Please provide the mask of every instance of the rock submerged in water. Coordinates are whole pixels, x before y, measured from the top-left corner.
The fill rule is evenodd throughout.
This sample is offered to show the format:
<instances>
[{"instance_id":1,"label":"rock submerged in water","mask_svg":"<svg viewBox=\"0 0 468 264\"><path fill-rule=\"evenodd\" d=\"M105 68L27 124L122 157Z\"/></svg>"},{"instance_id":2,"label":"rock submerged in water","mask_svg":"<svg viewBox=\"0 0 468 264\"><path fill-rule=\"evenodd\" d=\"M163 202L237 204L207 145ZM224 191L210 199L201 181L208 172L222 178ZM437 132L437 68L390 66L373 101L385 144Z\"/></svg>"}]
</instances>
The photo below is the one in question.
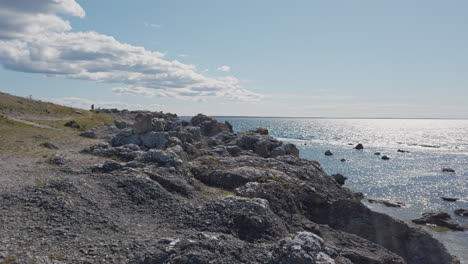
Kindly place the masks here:
<instances>
[{"instance_id":1,"label":"rock submerged in water","mask_svg":"<svg viewBox=\"0 0 468 264\"><path fill-rule=\"evenodd\" d=\"M460 199L452 197L450 197L442 196L444 197L441 197L442 200L451 202L455 202Z\"/></svg>"},{"instance_id":2,"label":"rock submerged in water","mask_svg":"<svg viewBox=\"0 0 468 264\"><path fill-rule=\"evenodd\" d=\"M414 223L423 225L430 224L436 225L441 227L445 227L452 230L457 231L462 231L467 230L467 227L459 224L452 220L449 214L448 213L440 212L429 212L421 214L424 216L421 218L412 220Z\"/></svg>"},{"instance_id":3,"label":"rock submerged in water","mask_svg":"<svg viewBox=\"0 0 468 264\"><path fill-rule=\"evenodd\" d=\"M400 208L405 206L405 204L400 202L394 202L382 199L364 198L370 203L377 203L382 204L388 207L391 207Z\"/></svg>"},{"instance_id":4,"label":"rock submerged in water","mask_svg":"<svg viewBox=\"0 0 468 264\"><path fill-rule=\"evenodd\" d=\"M454 212L455 214L459 216L468 217L468 209L456 209Z\"/></svg>"},{"instance_id":5,"label":"rock submerged in water","mask_svg":"<svg viewBox=\"0 0 468 264\"><path fill-rule=\"evenodd\" d=\"M451 168L442 168L442 172L446 172L453 173L455 172L455 170Z\"/></svg>"},{"instance_id":6,"label":"rock submerged in water","mask_svg":"<svg viewBox=\"0 0 468 264\"><path fill-rule=\"evenodd\" d=\"M360 143L358 144L354 147L354 148L358 150L360 150L364 149L364 146Z\"/></svg>"},{"instance_id":7,"label":"rock submerged in water","mask_svg":"<svg viewBox=\"0 0 468 264\"><path fill-rule=\"evenodd\" d=\"M397 152L404 153L408 153L410 152L405 150L399 149L398 148Z\"/></svg>"},{"instance_id":8,"label":"rock submerged in water","mask_svg":"<svg viewBox=\"0 0 468 264\"><path fill-rule=\"evenodd\" d=\"M382 154L379 152L375 152L374 155L380 156Z\"/></svg>"}]
</instances>

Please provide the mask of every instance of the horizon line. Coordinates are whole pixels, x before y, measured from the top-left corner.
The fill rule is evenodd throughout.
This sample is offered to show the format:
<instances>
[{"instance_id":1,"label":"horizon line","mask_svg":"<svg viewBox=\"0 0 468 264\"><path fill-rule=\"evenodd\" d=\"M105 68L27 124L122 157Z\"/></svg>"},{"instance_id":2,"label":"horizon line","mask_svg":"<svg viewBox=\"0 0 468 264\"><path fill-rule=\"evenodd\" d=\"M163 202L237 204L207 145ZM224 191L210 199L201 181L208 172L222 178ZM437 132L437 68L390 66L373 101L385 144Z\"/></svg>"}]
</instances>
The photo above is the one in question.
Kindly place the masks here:
<instances>
[{"instance_id":1,"label":"horizon line","mask_svg":"<svg viewBox=\"0 0 468 264\"><path fill-rule=\"evenodd\" d=\"M225 115L207 115L215 118L280 118L303 119L406 119L413 120L417 119L430 120L468 120L468 117L462 118L464 117L328 117L320 116L316 117L310 116L245 116ZM196 115L180 115L180 117L192 117Z\"/></svg>"}]
</instances>

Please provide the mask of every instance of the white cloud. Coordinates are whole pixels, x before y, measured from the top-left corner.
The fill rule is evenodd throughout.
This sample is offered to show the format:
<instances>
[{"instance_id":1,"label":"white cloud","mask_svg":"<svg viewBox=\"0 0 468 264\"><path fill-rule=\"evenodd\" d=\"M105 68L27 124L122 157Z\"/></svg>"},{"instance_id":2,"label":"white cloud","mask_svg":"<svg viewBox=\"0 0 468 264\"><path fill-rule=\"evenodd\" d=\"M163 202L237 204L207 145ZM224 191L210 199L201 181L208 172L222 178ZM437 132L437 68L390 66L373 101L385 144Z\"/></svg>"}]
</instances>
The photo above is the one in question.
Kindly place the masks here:
<instances>
[{"instance_id":1,"label":"white cloud","mask_svg":"<svg viewBox=\"0 0 468 264\"><path fill-rule=\"evenodd\" d=\"M224 65L217 68L218 71L226 72L229 72L231 69L231 67L229 66Z\"/></svg>"},{"instance_id":2,"label":"white cloud","mask_svg":"<svg viewBox=\"0 0 468 264\"><path fill-rule=\"evenodd\" d=\"M64 97L62 98L49 98L44 101L52 102L58 104L76 108L85 109L89 109L93 103L95 108L111 109L112 108L132 110L140 110L157 111L161 111L162 108L166 107L161 105L155 104L134 104L118 101L99 101L82 98L76 97Z\"/></svg>"},{"instance_id":3,"label":"white cloud","mask_svg":"<svg viewBox=\"0 0 468 264\"><path fill-rule=\"evenodd\" d=\"M45 74L52 77L62 77L108 83L114 83L120 86L113 90L120 94L130 94L146 96L166 96L182 98L189 97L223 97L230 100L240 100L255 101L260 99L260 95L242 88L237 79L233 77L211 77L199 72L194 65L185 64L175 60L168 60L163 53L154 51L120 42L113 37L93 32L72 32L70 23L57 15L64 14L81 17L85 17L85 12L75 0L9 0L0 2L0 63L7 69L24 72Z\"/></svg>"},{"instance_id":4,"label":"white cloud","mask_svg":"<svg viewBox=\"0 0 468 264\"><path fill-rule=\"evenodd\" d=\"M154 24L145 22L144 25L147 27L155 28L158 29L162 27L162 25L158 24Z\"/></svg>"}]
</instances>

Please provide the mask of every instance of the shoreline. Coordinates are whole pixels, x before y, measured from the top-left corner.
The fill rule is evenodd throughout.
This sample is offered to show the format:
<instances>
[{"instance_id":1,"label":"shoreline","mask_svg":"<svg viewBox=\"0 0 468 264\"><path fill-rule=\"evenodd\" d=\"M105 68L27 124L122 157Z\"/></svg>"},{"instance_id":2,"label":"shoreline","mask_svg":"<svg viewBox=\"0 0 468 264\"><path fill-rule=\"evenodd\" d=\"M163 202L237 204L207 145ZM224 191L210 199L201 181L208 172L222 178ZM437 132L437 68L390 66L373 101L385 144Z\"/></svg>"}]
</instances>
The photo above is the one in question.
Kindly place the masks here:
<instances>
[{"instance_id":1,"label":"shoreline","mask_svg":"<svg viewBox=\"0 0 468 264\"><path fill-rule=\"evenodd\" d=\"M29 168L13 169L17 175L33 169L37 174L43 170L58 176L34 185L1 193L3 214L0 218L4 235L0 250L4 258L14 257L21 260L58 259L67 264L78 258L104 262L115 262L117 258L136 263L191 262L207 263L214 260L220 263L287 263L293 261L328 261L324 263L361 263L371 261L375 263L459 263L446 250L443 245L421 229L412 227L389 216L372 211L360 202L362 196L344 187L323 171L317 162L299 158L299 151L295 146L271 137L266 129L234 133L229 122L222 123L203 115L196 116L189 121L180 120L176 115L159 112L112 113L116 120L114 125L97 127L80 133L79 139L85 141L73 147L87 146L75 155L60 144L49 162ZM24 247L26 234L34 241L28 246L33 255L21 253L18 247ZM98 160L98 164L90 165L90 158ZM39 252L54 252L45 257ZM23 229L17 225L24 218ZM4 237L16 238L14 243ZM40 243L46 237L48 244ZM77 128L69 127L68 132Z\"/></svg>"}]
</instances>

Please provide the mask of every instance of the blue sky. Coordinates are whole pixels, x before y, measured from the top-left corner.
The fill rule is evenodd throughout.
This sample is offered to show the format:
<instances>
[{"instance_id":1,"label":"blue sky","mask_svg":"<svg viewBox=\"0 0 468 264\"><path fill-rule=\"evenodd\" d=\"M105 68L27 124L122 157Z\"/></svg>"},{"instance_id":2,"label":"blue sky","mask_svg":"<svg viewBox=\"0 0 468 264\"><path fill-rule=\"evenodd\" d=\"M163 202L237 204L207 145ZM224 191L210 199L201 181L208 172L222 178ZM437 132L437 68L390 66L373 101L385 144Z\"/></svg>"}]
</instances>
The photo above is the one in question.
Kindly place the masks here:
<instances>
[{"instance_id":1,"label":"blue sky","mask_svg":"<svg viewBox=\"0 0 468 264\"><path fill-rule=\"evenodd\" d=\"M181 115L191 115L200 112L215 115L364 117L468 117L468 1L318 1L193 1L61 0L58 4L51 0L37 0L38 7L27 9L27 0L0 2L0 11L5 20L0 22L0 64L0 90L14 94L42 99L75 106L87 107L91 103L104 107L142 108L174 112ZM33 20L39 15L45 15L51 19ZM27 26L40 24L40 29ZM106 74L95 74L99 70ZM143 51L134 47L144 47ZM153 77L161 73L163 77Z\"/></svg>"}]
</instances>

